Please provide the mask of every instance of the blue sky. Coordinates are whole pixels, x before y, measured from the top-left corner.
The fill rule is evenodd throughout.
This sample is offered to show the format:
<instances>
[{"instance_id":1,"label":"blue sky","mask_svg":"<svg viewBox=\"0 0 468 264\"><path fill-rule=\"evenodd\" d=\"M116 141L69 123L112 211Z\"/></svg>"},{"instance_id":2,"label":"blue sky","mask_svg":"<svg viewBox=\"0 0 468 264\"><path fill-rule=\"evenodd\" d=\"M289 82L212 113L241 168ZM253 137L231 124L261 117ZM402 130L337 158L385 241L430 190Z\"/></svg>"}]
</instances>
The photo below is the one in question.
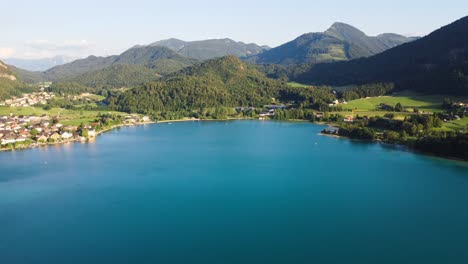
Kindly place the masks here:
<instances>
[{"instance_id":1,"label":"blue sky","mask_svg":"<svg viewBox=\"0 0 468 264\"><path fill-rule=\"evenodd\" d=\"M324 31L335 21L348 23L371 35L389 32L409 35L426 34L468 14L468 1L464 0L431 1L409 0L377 1L373 0L353 1L336 0L332 1L293 0L285 1L243 0L232 1L208 0L189 1L125 0L103 1L93 0L68 1L62 0L17 0L13 1L1 0L9 2L2 5L2 16L3 23L0 44L0 58L14 57L27 58L37 58L64 55L83 57L91 54L98 55L117 54L136 44L145 44L172 37L188 40L229 37L235 40L273 46L282 44L304 33Z\"/></svg>"}]
</instances>

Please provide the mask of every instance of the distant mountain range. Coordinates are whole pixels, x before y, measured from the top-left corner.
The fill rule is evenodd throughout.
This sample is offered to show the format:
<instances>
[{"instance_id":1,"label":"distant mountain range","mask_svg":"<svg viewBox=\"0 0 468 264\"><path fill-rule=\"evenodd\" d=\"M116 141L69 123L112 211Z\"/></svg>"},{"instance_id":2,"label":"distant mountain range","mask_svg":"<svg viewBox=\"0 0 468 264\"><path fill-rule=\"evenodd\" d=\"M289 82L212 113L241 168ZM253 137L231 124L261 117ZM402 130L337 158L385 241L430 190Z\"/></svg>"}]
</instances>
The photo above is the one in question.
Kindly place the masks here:
<instances>
[{"instance_id":1,"label":"distant mountain range","mask_svg":"<svg viewBox=\"0 0 468 264\"><path fill-rule=\"evenodd\" d=\"M260 46L256 44L248 44L241 42L237 42L226 37L225 39L213 39L197 41L185 41L177 39L168 39L152 43L148 46L159 46L166 47L173 50L186 57L199 60L205 60L232 55L239 57L257 55L271 48L267 46Z\"/></svg>"},{"instance_id":2,"label":"distant mountain range","mask_svg":"<svg viewBox=\"0 0 468 264\"><path fill-rule=\"evenodd\" d=\"M5 63L9 64L22 69L30 71L44 71L56 66L62 65L70 62L77 59L77 58L65 56L56 56L51 58L33 59L24 59L14 58L4 59Z\"/></svg>"},{"instance_id":3,"label":"distant mountain range","mask_svg":"<svg viewBox=\"0 0 468 264\"><path fill-rule=\"evenodd\" d=\"M297 80L308 83L338 85L361 84L376 82L393 82L401 89L410 89L425 92L431 92L468 95L468 16L459 20L436 31L420 39L391 49L371 57L344 62L328 63L311 65L310 69L298 76Z\"/></svg>"},{"instance_id":4,"label":"distant mountain range","mask_svg":"<svg viewBox=\"0 0 468 264\"><path fill-rule=\"evenodd\" d=\"M77 60L63 65L57 66L43 72L31 72L16 68L13 68L17 75L23 80L27 82L50 81L76 81L83 85L104 86L111 83L117 85L115 73L111 74L112 70L118 69L118 72L129 78L134 78L134 80L125 80L116 78L123 81L122 85L129 83L133 84L140 80L145 80L149 81L154 79L158 76L170 73L191 65L198 61L186 58L168 48L147 46L132 48L119 55L104 57L89 56L88 58ZM127 65L124 67L110 67L116 65ZM147 79L150 74L154 78Z\"/></svg>"},{"instance_id":5,"label":"distant mountain range","mask_svg":"<svg viewBox=\"0 0 468 264\"><path fill-rule=\"evenodd\" d=\"M88 58L76 60L72 62L57 66L42 72L33 72L22 69L16 67L12 67L18 76L27 82L50 81L78 81L83 85L88 85L93 84L103 86L105 82L104 76L114 76L107 67L119 64L126 64L126 67L115 67L111 69L118 69L122 74L125 69L124 76L136 76L135 80L148 79L134 74L141 71L143 76L149 77L148 70L142 71L141 65L152 71L152 76L159 76L166 75L192 65L201 61L217 57L221 57L229 55L242 56L257 54L269 48L265 46L259 46L255 44L246 44L228 39L213 39L209 40L188 42L175 39L170 39L157 42L144 46L137 46L133 47L119 55L104 57L89 56ZM115 80L109 80L105 83L111 83L115 85ZM129 65L140 65L134 67ZM97 80L102 80L99 82L94 82ZM89 77L89 81L85 80Z\"/></svg>"},{"instance_id":6,"label":"distant mountain range","mask_svg":"<svg viewBox=\"0 0 468 264\"><path fill-rule=\"evenodd\" d=\"M342 61L371 56L379 53L396 46L415 40L416 38L410 38L395 34L384 34L374 37L367 36L365 33L354 27L343 23L334 23L329 29L322 33L308 33L301 36L292 41L254 56L246 58L247 61L259 64L280 64L285 65Z\"/></svg>"}]
</instances>

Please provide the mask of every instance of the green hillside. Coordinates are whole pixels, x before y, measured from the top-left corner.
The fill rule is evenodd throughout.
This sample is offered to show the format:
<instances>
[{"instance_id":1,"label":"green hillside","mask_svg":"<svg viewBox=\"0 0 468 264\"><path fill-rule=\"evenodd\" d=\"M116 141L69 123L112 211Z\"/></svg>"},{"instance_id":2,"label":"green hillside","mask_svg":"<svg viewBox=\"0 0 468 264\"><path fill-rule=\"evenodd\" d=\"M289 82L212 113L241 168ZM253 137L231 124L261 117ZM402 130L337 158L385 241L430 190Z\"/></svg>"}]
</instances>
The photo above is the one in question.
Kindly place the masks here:
<instances>
[{"instance_id":1,"label":"green hillside","mask_svg":"<svg viewBox=\"0 0 468 264\"><path fill-rule=\"evenodd\" d=\"M101 70L86 73L72 79L71 81L88 87L98 88L109 87L133 87L141 84L147 82L153 81L160 77L155 71L146 67L142 65L116 64Z\"/></svg>"},{"instance_id":2,"label":"green hillside","mask_svg":"<svg viewBox=\"0 0 468 264\"><path fill-rule=\"evenodd\" d=\"M359 30L349 25L341 23L334 23L331 28L322 33L311 33L305 34L292 41L254 56L246 58L247 61L261 64L280 64L284 65L303 64L313 64L323 62L341 61L370 56L396 46L414 40L395 34L383 34L376 37L371 37Z\"/></svg>"},{"instance_id":3,"label":"green hillside","mask_svg":"<svg viewBox=\"0 0 468 264\"><path fill-rule=\"evenodd\" d=\"M468 17L465 17L432 33L424 38L394 48L369 58L365 58L346 62L341 62L316 65L296 78L296 81L307 83L338 85L360 84L380 82L395 82L397 89L409 89L423 92L468 95Z\"/></svg>"},{"instance_id":4,"label":"green hillside","mask_svg":"<svg viewBox=\"0 0 468 264\"><path fill-rule=\"evenodd\" d=\"M211 60L196 66L189 67L177 73L166 77L161 80L143 85L120 94L114 94L107 99L110 106L122 111L146 113L156 113L160 111L177 111L184 110L188 111L207 107L230 106L257 106L270 103L272 98L278 96L283 84L277 81L269 79L252 67L242 62L237 57L229 56L223 58Z\"/></svg>"},{"instance_id":5,"label":"green hillside","mask_svg":"<svg viewBox=\"0 0 468 264\"><path fill-rule=\"evenodd\" d=\"M51 81L65 80L73 78L84 73L103 69L113 64L118 56L100 57L90 56L84 59L78 60L62 65L54 67L44 72L44 79Z\"/></svg>"},{"instance_id":6,"label":"green hillside","mask_svg":"<svg viewBox=\"0 0 468 264\"><path fill-rule=\"evenodd\" d=\"M33 88L25 84L22 80L18 79L15 73L11 70L9 66L0 61L0 101L7 99L13 96L19 96L23 93L30 92L34 90Z\"/></svg>"}]
</instances>

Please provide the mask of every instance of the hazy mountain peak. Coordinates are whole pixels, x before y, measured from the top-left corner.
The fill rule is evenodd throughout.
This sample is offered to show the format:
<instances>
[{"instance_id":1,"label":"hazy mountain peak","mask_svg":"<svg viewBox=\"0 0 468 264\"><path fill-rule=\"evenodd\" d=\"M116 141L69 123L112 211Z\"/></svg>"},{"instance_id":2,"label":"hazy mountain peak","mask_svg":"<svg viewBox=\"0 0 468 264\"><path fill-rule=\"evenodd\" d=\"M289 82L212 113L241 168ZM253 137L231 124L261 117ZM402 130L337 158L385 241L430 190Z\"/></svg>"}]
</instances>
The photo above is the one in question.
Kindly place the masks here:
<instances>
[{"instance_id":1,"label":"hazy mountain peak","mask_svg":"<svg viewBox=\"0 0 468 264\"><path fill-rule=\"evenodd\" d=\"M212 39L192 41L187 41L171 38L172 39L162 40L151 44L148 46L163 46L177 52L186 57L200 60L204 60L231 55L241 57L255 55L263 52L266 48L253 43L247 44L243 42L239 42L228 38Z\"/></svg>"},{"instance_id":2,"label":"hazy mountain peak","mask_svg":"<svg viewBox=\"0 0 468 264\"><path fill-rule=\"evenodd\" d=\"M4 61L9 64L19 68L31 71L44 71L53 67L65 64L72 61L77 58L66 56L58 55L53 57L48 58L34 59L29 59L11 58Z\"/></svg>"}]
</instances>

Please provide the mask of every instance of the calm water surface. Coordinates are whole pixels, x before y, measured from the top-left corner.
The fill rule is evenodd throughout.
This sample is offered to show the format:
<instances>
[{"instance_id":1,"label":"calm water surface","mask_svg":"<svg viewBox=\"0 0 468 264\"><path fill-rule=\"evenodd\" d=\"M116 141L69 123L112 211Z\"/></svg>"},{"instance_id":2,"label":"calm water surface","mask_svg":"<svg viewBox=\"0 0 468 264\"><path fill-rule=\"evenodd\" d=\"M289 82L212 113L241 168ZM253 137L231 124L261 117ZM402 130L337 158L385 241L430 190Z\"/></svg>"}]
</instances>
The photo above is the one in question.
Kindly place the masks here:
<instances>
[{"instance_id":1,"label":"calm water surface","mask_svg":"<svg viewBox=\"0 0 468 264\"><path fill-rule=\"evenodd\" d=\"M162 124L118 129L101 136L93 143L56 146L0 154L0 264L33 263L205 263L468 263L468 166L463 163L427 157L375 144L360 143L317 135L322 127L306 123L290 123L235 121Z\"/></svg>"}]
</instances>

